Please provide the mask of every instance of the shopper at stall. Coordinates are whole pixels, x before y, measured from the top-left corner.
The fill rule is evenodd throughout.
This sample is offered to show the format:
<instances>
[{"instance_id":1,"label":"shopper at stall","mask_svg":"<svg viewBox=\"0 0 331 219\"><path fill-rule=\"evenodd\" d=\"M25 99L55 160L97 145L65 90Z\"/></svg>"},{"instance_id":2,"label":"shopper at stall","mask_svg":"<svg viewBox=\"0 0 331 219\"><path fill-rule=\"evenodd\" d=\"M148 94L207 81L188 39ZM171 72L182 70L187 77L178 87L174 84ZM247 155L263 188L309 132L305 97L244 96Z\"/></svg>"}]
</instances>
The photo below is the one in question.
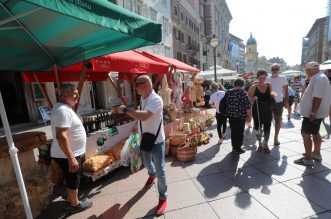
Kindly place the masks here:
<instances>
[{"instance_id":1,"label":"shopper at stall","mask_svg":"<svg viewBox=\"0 0 331 219\"><path fill-rule=\"evenodd\" d=\"M272 89L271 85L265 82L267 77L267 72L263 70L259 70L257 73L257 77L258 83L254 84L248 91L248 94L251 100L254 102L252 108L252 112L254 123L254 130L259 143L258 150L259 151L265 150L264 151L270 154L270 150L268 146L268 142L270 134L271 123L272 119L272 92L271 94ZM261 135L263 131L264 137L263 141L261 141L262 136Z\"/></svg>"},{"instance_id":2,"label":"shopper at stall","mask_svg":"<svg viewBox=\"0 0 331 219\"><path fill-rule=\"evenodd\" d=\"M280 130L282 118L283 111L283 107L288 108L288 83L287 79L283 76L279 74L280 69L280 65L276 63L274 63L271 67L271 69L272 75L266 79L266 82L271 84L273 90L276 94L275 99L275 101L272 106L273 116L275 123L274 145L280 145L280 143L278 137Z\"/></svg>"},{"instance_id":3,"label":"shopper at stall","mask_svg":"<svg viewBox=\"0 0 331 219\"><path fill-rule=\"evenodd\" d=\"M219 110L219 106L220 102L224 96L225 95L225 91L217 89L219 88L219 86L218 84L214 82L212 85L213 94L211 96L209 102L210 105L216 108L216 112L217 128L219 139L218 143L221 144L223 143L224 135L226 131L226 126L227 118L226 116L221 114Z\"/></svg>"},{"instance_id":4,"label":"shopper at stall","mask_svg":"<svg viewBox=\"0 0 331 219\"><path fill-rule=\"evenodd\" d=\"M51 156L55 162L59 165L66 182L67 192L67 199L70 203L70 208L71 213L76 213L92 207L93 203L92 201L86 198L80 201L78 199L78 189L80 184L81 162L82 157L85 153L86 149L86 133L81 121L72 108L78 103L79 97L78 91L75 85L71 84L63 84L60 91L60 100L53 108L51 115L51 128L54 139L51 148Z\"/></svg>"},{"instance_id":5,"label":"shopper at stall","mask_svg":"<svg viewBox=\"0 0 331 219\"><path fill-rule=\"evenodd\" d=\"M251 107L249 99L247 92L243 90L244 84L244 79L239 78L234 81L234 85L233 89L227 91L228 95L226 98L226 112L229 119L230 126L231 130L231 141L234 154L235 153L240 154L246 152L241 147L243 143L245 125L245 121L251 121L252 116L251 115Z\"/></svg>"},{"instance_id":6,"label":"shopper at stall","mask_svg":"<svg viewBox=\"0 0 331 219\"><path fill-rule=\"evenodd\" d=\"M305 151L304 157L294 161L295 164L310 166L314 165L313 159L321 161L322 159L320 152L321 146L321 137L319 133L320 126L323 119L328 116L330 108L331 100L330 96L331 90L330 82L326 76L320 72L319 67L319 63L315 62L308 62L305 67L307 75L310 79L310 81L305 91L302 96L300 106L300 113L303 117L302 125L301 130L301 134L303 138L304 143ZM314 149L312 150L313 142L314 144Z\"/></svg>"},{"instance_id":7,"label":"shopper at stall","mask_svg":"<svg viewBox=\"0 0 331 219\"><path fill-rule=\"evenodd\" d=\"M159 202L157 206L156 212L159 216L165 212L167 205L167 187L164 151L165 147L164 143L165 139L164 128L162 120L163 118L163 102L161 97L155 93L152 87L152 83L150 79L146 74L137 78L136 82L137 92L142 98L140 102L139 110L130 109L125 106L116 107L118 108L114 110L120 113L125 113L136 120L138 120L137 126L134 127L132 131L136 132L138 126L139 133L142 138L140 147L141 149L141 153L144 165L148 171L149 177L145 185L146 188L150 188L154 183L155 178L157 178L157 183L159 194ZM145 148L146 144L143 144L146 133L152 134L156 136L156 140L147 146L150 148Z\"/></svg>"}]
</instances>

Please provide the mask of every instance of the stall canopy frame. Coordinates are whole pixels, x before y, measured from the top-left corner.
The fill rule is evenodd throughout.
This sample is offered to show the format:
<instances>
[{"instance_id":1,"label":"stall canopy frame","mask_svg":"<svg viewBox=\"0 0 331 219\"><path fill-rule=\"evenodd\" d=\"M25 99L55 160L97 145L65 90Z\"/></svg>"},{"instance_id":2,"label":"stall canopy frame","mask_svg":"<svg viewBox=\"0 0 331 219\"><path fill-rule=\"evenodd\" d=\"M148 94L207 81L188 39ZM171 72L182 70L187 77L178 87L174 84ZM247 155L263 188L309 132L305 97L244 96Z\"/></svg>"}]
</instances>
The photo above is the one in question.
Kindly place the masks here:
<instances>
[{"instance_id":1,"label":"stall canopy frame","mask_svg":"<svg viewBox=\"0 0 331 219\"><path fill-rule=\"evenodd\" d=\"M0 0L0 62L1 70L28 70L33 71L50 70L54 64L60 67L62 67L101 55L137 48L148 45L152 45L161 41L162 32L161 25L130 12L107 1L99 0L86 0L84 5L77 3L79 1L65 0L48 1L40 0ZM33 218L30 207L26 190L17 155L17 149L14 144L2 97L0 92L0 113L14 169L23 203L26 216L29 219Z\"/></svg>"}]
</instances>

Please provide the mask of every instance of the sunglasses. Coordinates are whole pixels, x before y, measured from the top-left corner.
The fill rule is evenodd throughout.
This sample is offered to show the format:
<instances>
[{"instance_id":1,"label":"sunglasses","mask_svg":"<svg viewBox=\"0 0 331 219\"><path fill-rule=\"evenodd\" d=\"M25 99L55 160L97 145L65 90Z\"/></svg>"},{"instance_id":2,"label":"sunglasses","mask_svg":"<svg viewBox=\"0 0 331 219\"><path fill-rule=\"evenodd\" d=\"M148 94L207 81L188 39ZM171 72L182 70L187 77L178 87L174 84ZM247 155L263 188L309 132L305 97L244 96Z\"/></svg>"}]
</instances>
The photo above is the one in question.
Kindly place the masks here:
<instances>
[{"instance_id":1,"label":"sunglasses","mask_svg":"<svg viewBox=\"0 0 331 219\"><path fill-rule=\"evenodd\" d=\"M278 68L274 68L270 70L274 71L278 71L280 69Z\"/></svg>"},{"instance_id":2,"label":"sunglasses","mask_svg":"<svg viewBox=\"0 0 331 219\"><path fill-rule=\"evenodd\" d=\"M139 82L141 83L136 83L137 86L145 84L145 82Z\"/></svg>"}]
</instances>

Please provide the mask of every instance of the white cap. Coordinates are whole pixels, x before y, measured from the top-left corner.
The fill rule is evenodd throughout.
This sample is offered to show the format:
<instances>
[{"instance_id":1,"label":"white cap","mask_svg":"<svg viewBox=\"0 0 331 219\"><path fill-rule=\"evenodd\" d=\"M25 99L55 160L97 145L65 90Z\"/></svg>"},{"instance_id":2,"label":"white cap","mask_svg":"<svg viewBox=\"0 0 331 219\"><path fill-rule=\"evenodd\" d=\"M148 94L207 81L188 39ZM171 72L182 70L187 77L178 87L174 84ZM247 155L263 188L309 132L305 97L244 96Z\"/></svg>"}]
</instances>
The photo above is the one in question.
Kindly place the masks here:
<instances>
[{"instance_id":1,"label":"white cap","mask_svg":"<svg viewBox=\"0 0 331 219\"><path fill-rule=\"evenodd\" d=\"M272 64L271 68L275 67L279 67L281 66L277 63L273 63L275 64Z\"/></svg>"}]
</instances>

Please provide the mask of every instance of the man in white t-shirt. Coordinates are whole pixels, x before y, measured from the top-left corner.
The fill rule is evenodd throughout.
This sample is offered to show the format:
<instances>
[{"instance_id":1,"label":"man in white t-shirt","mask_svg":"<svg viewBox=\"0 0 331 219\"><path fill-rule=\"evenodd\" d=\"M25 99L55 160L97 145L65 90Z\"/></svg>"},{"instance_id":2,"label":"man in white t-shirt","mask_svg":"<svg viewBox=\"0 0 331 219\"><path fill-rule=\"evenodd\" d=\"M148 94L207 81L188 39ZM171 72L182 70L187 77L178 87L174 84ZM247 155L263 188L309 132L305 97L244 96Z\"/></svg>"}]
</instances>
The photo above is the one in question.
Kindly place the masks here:
<instances>
[{"instance_id":1,"label":"man in white t-shirt","mask_svg":"<svg viewBox=\"0 0 331 219\"><path fill-rule=\"evenodd\" d=\"M142 158L144 165L148 171L149 177L145 184L145 188L150 188L154 183L155 178L157 178L157 183L159 194L159 202L156 209L156 214L161 215L165 212L167 205L167 186L165 166L164 144L165 138L163 122L162 123L163 115L163 99L157 94L156 94L152 88L152 81L146 74L137 78L136 83L137 92L142 98L140 104L139 110L130 109L125 106L118 107L114 110L121 113L125 113L136 120L138 120L138 128L141 137L143 133L150 133L156 135L156 140L150 151L141 149ZM137 132L137 127L135 126L132 131Z\"/></svg>"},{"instance_id":2,"label":"man in white t-shirt","mask_svg":"<svg viewBox=\"0 0 331 219\"><path fill-rule=\"evenodd\" d=\"M209 104L210 104L216 108L216 114L217 126L217 130L219 138L219 143L222 144L224 137L224 135L226 131L226 127L227 117L219 112L219 105L221 100L224 96L225 95L225 91L217 89L219 88L217 83L213 83L212 85L212 89L214 93L210 96Z\"/></svg>"},{"instance_id":3,"label":"man in white t-shirt","mask_svg":"<svg viewBox=\"0 0 331 219\"><path fill-rule=\"evenodd\" d=\"M93 206L93 202L86 198L80 201L78 199L78 190L80 183L81 159L85 153L86 149L86 133L81 121L72 108L78 103L79 95L75 85L71 84L63 84L60 93L60 100L53 108L51 114L51 128L53 136L53 140L51 148L51 156L55 162L59 165L64 177L66 181L67 193L67 199L70 203L69 210L73 213L81 212Z\"/></svg>"},{"instance_id":4,"label":"man in white t-shirt","mask_svg":"<svg viewBox=\"0 0 331 219\"><path fill-rule=\"evenodd\" d=\"M274 145L279 145L280 143L278 139L278 137L280 130L282 118L283 108L284 107L287 109L289 105L288 90L288 82L285 76L279 75L280 65L276 63L274 63L271 67L271 69L272 75L266 79L266 82L271 84L272 88L272 91L276 94L275 101L272 106L273 115L275 123L275 128Z\"/></svg>"},{"instance_id":5,"label":"man in white t-shirt","mask_svg":"<svg viewBox=\"0 0 331 219\"><path fill-rule=\"evenodd\" d=\"M321 161L322 159L320 152L321 144L321 137L319 133L320 126L323 119L328 116L330 108L331 100L331 90L330 83L328 79L319 69L319 63L315 62L310 62L306 64L305 68L307 75L310 79L310 81L301 99L300 108L300 113L303 117L301 132L303 139L304 143L305 151L304 157L293 162L296 164L310 166L314 165L313 159L316 160ZM313 138L314 145L314 149L312 152L312 142L311 135Z\"/></svg>"}]
</instances>

